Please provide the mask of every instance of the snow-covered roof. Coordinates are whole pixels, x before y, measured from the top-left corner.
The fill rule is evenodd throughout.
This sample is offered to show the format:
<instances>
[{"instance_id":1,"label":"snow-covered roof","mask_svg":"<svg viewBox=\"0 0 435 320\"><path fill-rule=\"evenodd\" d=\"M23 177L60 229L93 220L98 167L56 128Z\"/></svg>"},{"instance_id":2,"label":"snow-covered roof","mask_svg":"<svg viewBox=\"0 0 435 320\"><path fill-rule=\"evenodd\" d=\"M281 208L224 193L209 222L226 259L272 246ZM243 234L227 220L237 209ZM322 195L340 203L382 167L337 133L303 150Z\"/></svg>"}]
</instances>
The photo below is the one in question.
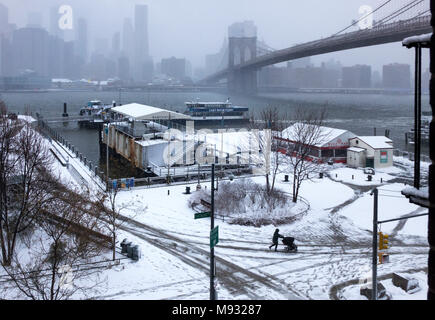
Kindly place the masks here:
<instances>
[{"instance_id":1,"label":"snow-covered roof","mask_svg":"<svg viewBox=\"0 0 435 320\"><path fill-rule=\"evenodd\" d=\"M384 136L359 136L353 139L358 139L362 141L373 148L374 149L392 149L393 147L393 141L390 139Z\"/></svg>"},{"instance_id":2,"label":"snow-covered roof","mask_svg":"<svg viewBox=\"0 0 435 320\"><path fill-rule=\"evenodd\" d=\"M54 78L53 80L52 78L52 82L57 83L59 82L64 83L72 83L73 81L69 79L58 78Z\"/></svg>"},{"instance_id":3,"label":"snow-covered roof","mask_svg":"<svg viewBox=\"0 0 435 320\"><path fill-rule=\"evenodd\" d=\"M24 121L31 123L38 121L34 118L34 117L26 115L18 115L17 118Z\"/></svg>"},{"instance_id":4,"label":"snow-covered roof","mask_svg":"<svg viewBox=\"0 0 435 320\"><path fill-rule=\"evenodd\" d=\"M216 150L226 153L232 154L236 154L240 152L254 151L257 147L261 150L261 145L265 145L268 138L272 137L264 131L258 131L258 133L254 131L242 131L236 132L230 131L228 132L212 133L204 134L200 134L197 136L198 140L203 142L209 145L216 146Z\"/></svg>"},{"instance_id":5,"label":"snow-covered roof","mask_svg":"<svg viewBox=\"0 0 435 320\"><path fill-rule=\"evenodd\" d=\"M190 119L190 117L186 115L171 111L146 105L134 103L124 105L112 108L111 111L121 114L127 117L132 118L136 120L156 120L158 119L165 120Z\"/></svg>"},{"instance_id":6,"label":"snow-covered roof","mask_svg":"<svg viewBox=\"0 0 435 320\"><path fill-rule=\"evenodd\" d=\"M428 200L429 198L429 192L428 187L420 188L422 189L417 189L413 187L408 187L404 189L403 189L401 193L404 195L409 197L410 196L418 197L419 198Z\"/></svg>"},{"instance_id":7,"label":"snow-covered roof","mask_svg":"<svg viewBox=\"0 0 435 320\"><path fill-rule=\"evenodd\" d=\"M146 140L136 141L136 143L142 146L149 146L161 144L168 144L168 141L166 140L160 139L156 139L154 140Z\"/></svg>"},{"instance_id":8,"label":"snow-covered roof","mask_svg":"<svg viewBox=\"0 0 435 320\"><path fill-rule=\"evenodd\" d=\"M362 148L356 147L351 147L347 149L350 151L355 152L357 152L358 153L366 151L367 150Z\"/></svg>"},{"instance_id":9,"label":"snow-covered roof","mask_svg":"<svg viewBox=\"0 0 435 320\"><path fill-rule=\"evenodd\" d=\"M423 46L427 46L430 44L432 36L432 33L427 33L429 34L418 35L420 36L414 36L406 38L402 41L403 46L410 47L419 43L423 45Z\"/></svg>"},{"instance_id":10,"label":"snow-covered roof","mask_svg":"<svg viewBox=\"0 0 435 320\"><path fill-rule=\"evenodd\" d=\"M334 128L322 126L319 127L320 130L318 142L314 145L317 147L322 147L343 135L348 134L351 138L357 136L349 131L341 129ZM299 131L298 126L304 125L301 122L293 124L293 125L283 130L282 135L283 138L293 141L298 141L297 132ZM345 142L347 143L347 138ZM301 130L305 130L304 128Z\"/></svg>"},{"instance_id":11,"label":"snow-covered roof","mask_svg":"<svg viewBox=\"0 0 435 320\"><path fill-rule=\"evenodd\" d=\"M185 102L185 104L197 104L214 105L231 104L231 102L204 102L196 101L193 101L189 102Z\"/></svg>"}]
</instances>

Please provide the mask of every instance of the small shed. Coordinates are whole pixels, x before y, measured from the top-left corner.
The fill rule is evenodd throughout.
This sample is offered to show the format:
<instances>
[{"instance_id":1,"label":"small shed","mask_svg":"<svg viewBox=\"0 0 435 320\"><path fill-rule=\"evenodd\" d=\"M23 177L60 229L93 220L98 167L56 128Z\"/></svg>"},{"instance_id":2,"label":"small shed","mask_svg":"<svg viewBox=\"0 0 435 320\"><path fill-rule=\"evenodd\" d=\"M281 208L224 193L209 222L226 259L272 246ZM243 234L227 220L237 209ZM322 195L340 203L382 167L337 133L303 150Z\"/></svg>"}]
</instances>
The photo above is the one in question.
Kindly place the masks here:
<instances>
[{"instance_id":1,"label":"small shed","mask_svg":"<svg viewBox=\"0 0 435 320\"><path fill-rule=\"evenodd\" d=\"M393 141L385 136L358 136L349 140L350 146L347 151L347 162L349 166L356 167L362 167L381 168L393 166Z\"/></svg>"},{"instance_id":2,"label":"small shed","mask_svg":"<svg viewBox=\"0 0 435 320\"><path fill-rule=\"evenodd\" d=\"M366 158L365 153L366 155L366 149L357 147L351 147L347 149L347 163L350 167L354 167L356 168L361 167L365 167L366 162Z\"/></svg>"}]
</instances>

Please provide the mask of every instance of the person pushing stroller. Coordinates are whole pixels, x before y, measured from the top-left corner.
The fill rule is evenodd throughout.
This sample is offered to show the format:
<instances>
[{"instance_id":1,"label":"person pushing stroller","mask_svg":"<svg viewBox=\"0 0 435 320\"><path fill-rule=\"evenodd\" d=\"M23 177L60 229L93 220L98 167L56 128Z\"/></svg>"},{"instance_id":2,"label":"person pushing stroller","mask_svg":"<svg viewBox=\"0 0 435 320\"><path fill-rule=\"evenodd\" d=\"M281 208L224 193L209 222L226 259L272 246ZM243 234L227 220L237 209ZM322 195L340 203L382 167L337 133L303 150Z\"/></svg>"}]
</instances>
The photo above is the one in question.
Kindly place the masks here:
<instances>
[{"instance_id":1,"label":"person pushing stroller","mask_svg":"<svg viewBox=\"0 0 435 320\"><path fill-rule=\"evenodd\" d=\"M272 245L269 246L270 251L272 247L275 246L275 252L277 251L278 243L278 239L280 238L284 239L284 236L280 235L279 233L279 229L276 229L273 235L272 242L273 242Z\"/></svg>"}]
</instances>

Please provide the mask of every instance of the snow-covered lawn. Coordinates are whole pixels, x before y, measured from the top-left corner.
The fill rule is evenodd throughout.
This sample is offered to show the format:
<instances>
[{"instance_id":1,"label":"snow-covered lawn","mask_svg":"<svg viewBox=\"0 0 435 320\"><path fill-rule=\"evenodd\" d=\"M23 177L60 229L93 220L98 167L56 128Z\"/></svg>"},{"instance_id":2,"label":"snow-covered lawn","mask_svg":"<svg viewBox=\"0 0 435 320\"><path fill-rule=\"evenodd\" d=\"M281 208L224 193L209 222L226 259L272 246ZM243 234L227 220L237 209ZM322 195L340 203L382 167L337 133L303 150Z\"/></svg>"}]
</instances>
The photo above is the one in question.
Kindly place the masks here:
<instances>
[{"instance_id":1,"label":"snow-covered lawn","mask_svg":"<svg viewBox=\"0 0 435 320\"><path fill-rule=\"evenodd\" d=\"M420 207L414 204L409 203L409 200L399 193L407 186L397 183L386 185L378 188L379 192L378 215L378 220L381 221L398 218L414 213L415 214L422 213ZM368 230L372 230L373 226L373 206L374 196L371 195L371 192L367 192L361 197L341 211L340 214L352 220L352 222L362 229ZM401 233L409 233L420 236L425 237L427 232L426 228L427 224L427 217L419 218L418 222L411 219L405 223L405 229L401 229ZM382 232L392 233L399 222L394 222L381 225ZM407 228L408 222L414 226Z\"/></svg>"},{"instance_id":2,"label":"snow-covered lawn","mask_svg":"<svg viewBox=\"0 0 435 320\"><path fill-rule=\"evenodd\" d=\"M219 226L219 243L216 248L218 289L219 299L330 299L330 288L336 284L364 276L371 271L371 236L373 205L373 197L365 190L358 192L359 187L380 185L380 177L384 184L380 187L379 218L383 220L420 212L420 208L412 204L399 193L404 185L397 183L387 183L397 175L406 173L403 169L395 168L376 172L373 183L366 183L366 176L361 170L334 166L329 173L332 179L327 177L303 182L300 192L301 203L309 203L309 210L292 223L278 226L281 234L295 237L300 250L295 254L285 253L281 244L277 253L268 250L276 225L254 227L235 225L219 219L214 224ZM178 185L155 188L136 188L130 191L120 191L117 200L118 207L128 205L123 214L134 219L122 226L118 239L126 238L139 246L143 257L137 262L124 259L121 265L101 272L108 280L95 299L209 299L209 254L210 218L194 220L195 211L188 206L189 195L184 194L186 185ZM394 245L396 236L401 239L391 250L390 263L379 268L379 275L427 266L427 249L425 245L427 229L427 217L407 221L403 226L396 223L382 225L382 230L393 235L389 238ZM88 183L92 184L91 175L80 162L73 158L69 161ZM284 183L284 172L277 176L276 187L291 194L291 182ZM58 165L56 168L64 179L74 184L80 184L65 167ZM354 299L361 297L350 287L343 290L345 296ZM265 178L260 176L251 179L257 183L265 184ZM210 189L210 181L201 185ZM196 183L191 183L191 190L196 190ZM405 298L424 297L419 294ZM395 297L402 297L391 289Z\"/></svg>"},{"instance_id":3,"label":"snow-covered lawn","mask_svg":"<svg viewBox=\"0 0 435 320\"><path fill-rule=\"evenodd\" d=\"M248 294L231 294L224 283L220 288L221 298L253 298L268 299L274 296L279 299L287 299L291 297L319 299L329 299L329 288L336 283L364 275L370 267L371 232L373 208L373 197L367 192L361 194L359 198L351 188L341 183L326 178L303 182L301 197L310 203L310 211L295 223L279 226L281 234L294 236L299 246L299 253L292 255L281 252L269 252L267 247L275 227L270 225L259 228L231 225L221 220L215 221L220 229L220 242L216 249L216 255L258 275L264 281L268 281L278 287L272 291L259 282L256 286L256 295ZM205 255L208 251L210 224L209 219L193 220L194 211L187 205L188 196L184 194L185 186L170 186L160 188L135 190L122 192L119 197L121 202L136 202L148 208L142 212L131 212L136 220L179 239L192 248L199 248ZM404 185L396 183L380 187L379 217L384 220L403 216L420 210L399 193ZM389 268L393 270L409 269L414 266L420 267L426 263L426 249L407 247L405 251L398 246L391 250L393 254ZM418 246L425 242L426 223L424 218L408 221L397 232L402 235L410 234L419 238ZM192 284L199 292L192 297L207 299L208 290L207 281L207 269L201 271L204 281L198 281ZM291 183L284 183L284 174L279 174L276 185L282 190L291 192ZM383 225L382 230L390 233L398 224L397 223ZM332 214L331 210L347 202L351 203ZM264 177L252 178L256 183L264 183ZM178 257L171 257L171 263L178 264ZM159 254L153 255L152 259L160 260ZM151 298L159 298L157 291ZM195 190L196 184L191 184L191 190ZM255 277L248 283L256 283ZM145 294L139 297L146 298L150 297ZM261 295L263 289L266 295Z\"/></svg>"},{"instance_id":4,"label":"snow-covered lawn","mask_svg":"<svg viewBox=\"0 0 435 320\"><path fill-rule=\"evenodd\" d=\"M331 179L336 181L345 183L357 186L373 186L380 185L391 180L396 178L390 174L394 173L399 173L400 169L394 167L390 168L378 169L372 177L372 181L368 181L368 174L364 173L363 169L357 169L344 167L342 168L335 169L329 172Z\"/></svg>"}]
</instances>

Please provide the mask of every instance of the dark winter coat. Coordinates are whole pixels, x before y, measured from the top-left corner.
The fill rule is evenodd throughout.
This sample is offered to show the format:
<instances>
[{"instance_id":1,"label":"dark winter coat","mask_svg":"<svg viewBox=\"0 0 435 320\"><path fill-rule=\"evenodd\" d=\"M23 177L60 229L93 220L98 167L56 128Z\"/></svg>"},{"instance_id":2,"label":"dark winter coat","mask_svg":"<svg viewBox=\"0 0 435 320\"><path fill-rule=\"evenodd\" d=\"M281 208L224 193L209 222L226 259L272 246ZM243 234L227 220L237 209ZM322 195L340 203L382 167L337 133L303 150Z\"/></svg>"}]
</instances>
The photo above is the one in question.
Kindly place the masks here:
<instances>
[{"instance_id":1,"label":"dark winter coat","mask_svg":"<svg viewBox=\"0 0 435 320\"><path fill-rule=\"evenodd\" d=\"M275 231L274 235L273 233L273 238L272 240L274 244L277 244L278 242L278 238L284 238L283 236L278 233L280 232Z\"/></svg>"}]
</instances>

